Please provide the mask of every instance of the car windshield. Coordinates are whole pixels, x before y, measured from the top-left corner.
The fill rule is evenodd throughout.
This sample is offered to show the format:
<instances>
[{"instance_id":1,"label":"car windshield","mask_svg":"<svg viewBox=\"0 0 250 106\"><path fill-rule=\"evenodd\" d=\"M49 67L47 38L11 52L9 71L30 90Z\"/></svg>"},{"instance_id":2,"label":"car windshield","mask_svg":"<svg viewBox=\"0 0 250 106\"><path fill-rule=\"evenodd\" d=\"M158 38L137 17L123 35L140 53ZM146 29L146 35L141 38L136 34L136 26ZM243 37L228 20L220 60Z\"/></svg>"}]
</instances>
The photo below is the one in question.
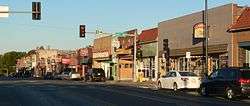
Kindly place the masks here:
<instances>
[{"instance_id":1,"label":"car windshield","mask_svg":"<svg viewBox=\"0 0 250 106\"><path fill-rule=\"evenodd\" d=\"M182 76L197 76L195 73L191 72L180 72L178 73Z\"/></svg>"},{"instance_id":2,"label":"car windshield","mask_svg":"<svg viewBox=\"0 0 250 106\"><path fill-rule=\"evenodd\" d=\"M250 70L242 70L241 73L241 78L246 79L250 79Z\"/></svg>"}]
</instances>

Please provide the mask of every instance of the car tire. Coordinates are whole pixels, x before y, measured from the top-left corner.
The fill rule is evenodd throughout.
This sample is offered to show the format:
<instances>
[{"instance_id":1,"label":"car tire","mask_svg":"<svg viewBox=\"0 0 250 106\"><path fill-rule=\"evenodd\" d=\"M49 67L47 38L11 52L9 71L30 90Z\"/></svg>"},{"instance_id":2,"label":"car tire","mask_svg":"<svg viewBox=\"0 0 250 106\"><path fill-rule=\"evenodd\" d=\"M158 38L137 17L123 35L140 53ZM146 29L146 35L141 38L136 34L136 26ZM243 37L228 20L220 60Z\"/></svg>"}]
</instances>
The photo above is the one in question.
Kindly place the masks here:
<instances>
[{"instance_id":1,"label":"car tire","mask_svg":"<svg viewBox=\"0 0 250 106\"><path fill-rule=\"evenodd\" d=\"M174 83L173 86L173 91L177 92L176 91L178 90L178 86L177 83Z\"/></svg>"},{"instance_id":2,"label":"car tire","mask_svg":"<svg viewBox=\"0 0 250 106\"><path fill-rule=\"evenodd\" d=\"M162 89L162 87L161 82L158 82L157 87L158 89Z\"/></svg>"},{"instance_id":3,"label":"car tire","mask_svg":"<svg viewBox=\"0 0 250 106\"><path fill-rule=\"evenodd\" d=\"M201 87L199 92L201 96L208 96L207 87L203 86Z\"/></svg>"},{"instance_id":4,"label":"car tire","mask_svg":"<svg viewBox=\"0 0 250 106\"><path fill-rule=\"evenodd\" d=\"M227 88L226 93L225 95L227 99L231 100L235 98L235 96L233 90L231 88Z\"/></svg>"}]
</instances>

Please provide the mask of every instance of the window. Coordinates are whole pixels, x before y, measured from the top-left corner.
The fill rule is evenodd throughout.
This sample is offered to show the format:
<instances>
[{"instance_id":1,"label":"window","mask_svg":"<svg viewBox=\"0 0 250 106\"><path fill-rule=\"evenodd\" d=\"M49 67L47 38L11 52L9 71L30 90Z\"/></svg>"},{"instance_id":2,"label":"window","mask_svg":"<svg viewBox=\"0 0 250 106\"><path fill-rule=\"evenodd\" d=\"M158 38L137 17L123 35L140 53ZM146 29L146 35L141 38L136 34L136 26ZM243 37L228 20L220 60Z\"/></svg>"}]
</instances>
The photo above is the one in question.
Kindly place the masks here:
<instances>
[{"instance_id":1,"label":"window","mask_svg":"<svg viewBox=\"0 0 250 106\"><path fill-rule=\"evenodd\" d=\"M129 64L125 64L125 68L129 68Z\"/></svg>"},{"instance_id":2,"label":"window","mask_svg":"<svg viewBox=\"0 0 250 106\"><path fill-rule=\"evenodd\" d=\"M214 71L212 74L211 72L210 78L212 79L216 78L218 74L218 70Z\"/></svg>"},{"instance_id":3,"label":"window","mask_svg":"<svg viewBox=\"0 0 250 106\"><path fill-rule=\"evenodd\" d=\"M176 77L176 72L171 72L167 74L167 77Z\"/></svg>"},{"instance_id":4,"label":"window","mask_svg":"<svg viewBox=\"0 0 250 106\"><path fill-rule=\"evenodd\" d=\"M122 68L122 66L123 65L119 64L119 68Z\"/></svg>"},{"instance_id":5,"label":"window","mask_svg":"<svg viewBox=\"0 0 250 106\"><path fill-rule=\"evenodd\" d=\"M130 64L130 68L134 67L133 66L133 64Z\"/></svg>"},{"instance_id":6,"label":"window","mask_svg":"<svg viewBox=\"0 0 250 106\"><path fill-rule=\"evenodd\" d=\"M230 69L227 69L223 70L218 73L218 77L220 77L224 79L234 79L235 78L237 73L236 74L236 70L232 69L234 70Z\"/></svg>"},{"instance_id":7,"label":"window","mask_svg":"<svg viewBox=\"0 0 250 106\"><path fill-rule=\"evenodd\" d=\"M197 76L195 73L191 72L180 72L178 73L182 76Z\"/></svg>"}]
</instances>

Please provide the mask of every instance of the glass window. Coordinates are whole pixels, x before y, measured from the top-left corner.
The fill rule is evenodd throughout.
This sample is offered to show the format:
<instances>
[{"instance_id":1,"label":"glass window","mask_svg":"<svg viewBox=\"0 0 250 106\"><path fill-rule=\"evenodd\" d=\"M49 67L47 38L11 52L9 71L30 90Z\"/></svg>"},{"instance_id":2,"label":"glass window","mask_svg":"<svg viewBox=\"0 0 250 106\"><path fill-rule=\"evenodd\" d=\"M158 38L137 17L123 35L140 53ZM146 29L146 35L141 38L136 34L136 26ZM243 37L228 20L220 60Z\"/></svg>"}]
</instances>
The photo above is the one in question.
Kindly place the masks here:
<instances>
[{"instance_id":1,"label":"glass window","mask_svg":"<svg viewBox=\"0 0 250 106\"><path fill-rule=\"evenodd\" d=\"M130 68L134 67L133 66L133 64L130 64Z\"/></svg>"},{"instance_id":2,"label":"glass window","mask_svg":"<svg viewBox=\"0 0 250 106\"><path fill-rule=\"evenodd\" d=\"M214 79L215 78L216 78L218 74L218 69L216 72L215 70L212 74L211 72L210 78Z\"/></svg>"},{"instance_id":3,"label":"glass window","mask_svg":"<svg viewBox=\"0 0 250 106\"><path fill-rule=\"evenodd\" d=\"M195 73L191 72L180 72L178 73L182 76L197 76Z\"/></svg>"},{"instance_id":4,"label":"glass window","mask_svg":"<svg viewBox=\"0 0 250 106\"><path fill-rule=\"evenodd\" d=\"M250 79L250 70L245 70L241 71L241 78L246 79Z\"/></svg>"},{"instance_id":5,"label":"glass window","mask_svg":"<svg viewBox=\"0 0 250 106\"><path fill-rule=\"evenodd\" d=\"M119 64L119 68L122 68L122 66L123 65Z\"/></svg>"},{"instance_id":6,"label":"glass window","mask_svg":"<svg viewBox=\"0 0 250 106\"><path fill-rule=\"evenodd\" d=\"M220 77L224 79L234 79L235 78L237 73L236 74L237 70L235 69L225 69L223 70L218 73L218 77Z\"/></svg>"},{"instance_id":7,"label":"glass window","mask_svg":"<svg viewBox=\"0 0 250 106\"><path fill-rule=\"evenodd\" d=\"M125 68L129 68L129 64L125 64Z\"/></svg>"},{"instance_id":8,"label":"glass window","mask_svg":"<svg viewBox=\"0 0 250 106\"><path fill-rule=\"evenodd\" d=\"M176 72L170 72L169 75L170 73L169 77L176 77Z\"/></svg>"}]
</instances>

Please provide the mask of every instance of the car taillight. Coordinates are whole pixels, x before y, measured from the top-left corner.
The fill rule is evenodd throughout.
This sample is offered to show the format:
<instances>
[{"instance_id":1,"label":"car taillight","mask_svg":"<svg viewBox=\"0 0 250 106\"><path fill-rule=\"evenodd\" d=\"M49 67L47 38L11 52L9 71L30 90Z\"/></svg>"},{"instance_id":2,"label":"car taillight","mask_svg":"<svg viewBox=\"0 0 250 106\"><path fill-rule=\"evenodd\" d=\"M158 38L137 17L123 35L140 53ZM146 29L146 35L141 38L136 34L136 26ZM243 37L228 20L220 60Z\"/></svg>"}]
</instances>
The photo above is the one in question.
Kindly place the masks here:
<instances>
[{"instance_id":1,"label":"car taillight","mask_svg":"<svg viewBox=\"0 0 250 106\"><path fill-rule=\"evenodd\" d=\"M239 81L241 84L250 83L250 79L240 79Z\"/></svg>"},{"instance_id":2,"label":"car taillight","mask_svg":"<svg viewBox=\"0 0 250 106\"><path fill-rule=\"evenodd\" d=\"M186 81L189 79L187 78L181 78L181 80Z\"/></svg>"}]
</instances>

